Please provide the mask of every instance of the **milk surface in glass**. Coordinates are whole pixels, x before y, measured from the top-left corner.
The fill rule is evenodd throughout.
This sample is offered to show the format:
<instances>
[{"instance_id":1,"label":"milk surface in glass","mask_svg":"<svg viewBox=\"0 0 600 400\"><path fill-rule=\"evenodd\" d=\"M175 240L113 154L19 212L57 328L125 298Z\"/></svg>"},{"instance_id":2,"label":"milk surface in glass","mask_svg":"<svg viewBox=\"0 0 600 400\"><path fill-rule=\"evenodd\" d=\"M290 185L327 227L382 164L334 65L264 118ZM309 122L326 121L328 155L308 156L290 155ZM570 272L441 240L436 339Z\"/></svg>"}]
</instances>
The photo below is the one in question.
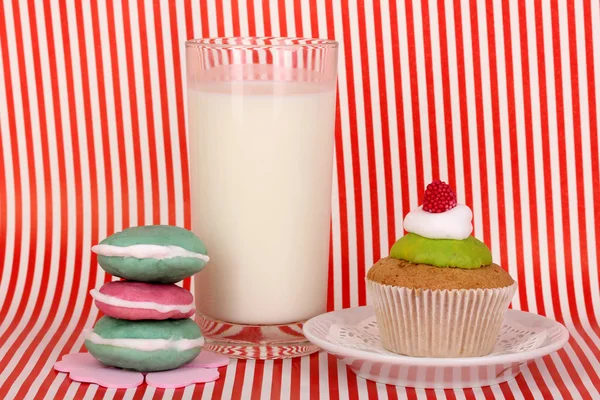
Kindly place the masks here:
<instances>
[{"instance_id":1,"label":"milk surface in glass","mask_svg":"<svg viewBox=\"0 0 600 400\"><path fill-rule=\"evenodd\" d=\"M188 91L188 106L193 230L207 245L211 261L204 271L195 277L195 292L198 311L212 318L239 324L283 324L307 319L325 311L328 263L334 123L335 115L335 86L293 81L236 81L208 83Z\"/></svg>"}]
</instances>

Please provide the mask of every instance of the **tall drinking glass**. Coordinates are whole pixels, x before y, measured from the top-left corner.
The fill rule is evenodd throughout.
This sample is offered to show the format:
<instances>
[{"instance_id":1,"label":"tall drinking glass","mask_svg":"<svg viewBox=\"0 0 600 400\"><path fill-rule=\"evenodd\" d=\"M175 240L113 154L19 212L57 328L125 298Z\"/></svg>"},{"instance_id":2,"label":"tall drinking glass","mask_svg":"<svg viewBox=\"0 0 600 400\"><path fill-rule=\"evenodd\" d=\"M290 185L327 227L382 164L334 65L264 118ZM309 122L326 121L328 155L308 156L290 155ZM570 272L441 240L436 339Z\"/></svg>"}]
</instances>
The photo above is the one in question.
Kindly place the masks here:
<instances>
[{"instance_id":1,"label":"tall drinking glass","mask_svg":"<svg viewBox=\"0 0 600 400\"><path fill-rule=\"evenodd\" d=\"M281 38L226 38L193 40L186 42L192 229L206 244L212 261L194 280L198 322L203 330L207 349L242 358L280 358L304 355L318 350L302 336L302 322L325 311L327 283L337 64L337 43L329 40Z\"/></svg>"}]
</instances>

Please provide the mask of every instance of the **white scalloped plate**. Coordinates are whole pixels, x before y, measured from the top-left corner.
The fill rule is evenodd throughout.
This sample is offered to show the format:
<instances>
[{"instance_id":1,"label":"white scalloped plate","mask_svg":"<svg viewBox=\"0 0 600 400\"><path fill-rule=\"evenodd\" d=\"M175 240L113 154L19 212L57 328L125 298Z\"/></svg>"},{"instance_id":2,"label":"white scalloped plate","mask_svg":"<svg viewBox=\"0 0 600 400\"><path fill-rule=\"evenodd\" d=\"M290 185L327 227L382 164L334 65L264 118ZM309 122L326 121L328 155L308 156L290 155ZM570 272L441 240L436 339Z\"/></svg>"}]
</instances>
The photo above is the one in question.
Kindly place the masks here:
<instances>
[{"instance_id":1,"label":"white scalloped plate","mask_svg":"<svg viewBox=\"0 0 600 400\"><path fill-rule=\"evenodd\" d=\"M569 332L563 325L551 319L535 314L514 310L507 311L500 336L494 352L490 356L465 358L425 358L402 356L384 350L379 342L377 325L374 321L374 309L368 306L340 310L320 315L311 319L304 324L303 330L307 339L324 350L334 355L353 370L360 377L382 383L405 387L441 389L446 388L473 388L497 384L515 378L528 363L558 350L566 344L569 338Z\"/></svg>"}]
</instances>

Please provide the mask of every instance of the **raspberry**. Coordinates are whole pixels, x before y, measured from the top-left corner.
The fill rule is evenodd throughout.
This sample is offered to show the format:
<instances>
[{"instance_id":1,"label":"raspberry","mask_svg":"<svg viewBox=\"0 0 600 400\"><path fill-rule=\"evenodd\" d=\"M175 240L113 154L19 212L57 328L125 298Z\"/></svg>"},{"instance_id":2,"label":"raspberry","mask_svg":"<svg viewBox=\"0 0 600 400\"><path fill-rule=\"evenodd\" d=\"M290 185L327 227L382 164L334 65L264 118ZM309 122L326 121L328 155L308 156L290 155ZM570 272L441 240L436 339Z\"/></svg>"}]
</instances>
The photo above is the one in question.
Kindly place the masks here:
<instances>
[{"instance_id":1,"label":"raspberry","mask_svg":"<svg viewBox=\"0 0 600 400\"><path fill-rule=\"evenodd\" d=\"M422 210L433 213L441 213L454 208L457 204L456 195L450 186L441 180L435 180L427 186L424 197Z\"/></svg>"}]
</instances>

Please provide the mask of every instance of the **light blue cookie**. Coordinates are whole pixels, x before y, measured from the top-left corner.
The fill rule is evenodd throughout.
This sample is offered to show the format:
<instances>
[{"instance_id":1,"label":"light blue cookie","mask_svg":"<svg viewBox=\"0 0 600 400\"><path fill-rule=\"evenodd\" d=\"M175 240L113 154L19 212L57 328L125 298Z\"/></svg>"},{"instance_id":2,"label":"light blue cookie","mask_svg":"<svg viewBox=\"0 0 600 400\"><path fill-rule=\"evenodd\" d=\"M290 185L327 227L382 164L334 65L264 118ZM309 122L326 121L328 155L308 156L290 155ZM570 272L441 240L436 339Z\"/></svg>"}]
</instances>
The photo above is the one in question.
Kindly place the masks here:
<instances>
[{"instance_id":1,"label":"light blue cookie","mask_svg":"<svg viewBox=\"0 0 600 400\"><path fill-rule=\"evenodd\" d=\"M112 318L105 316L97 322L92 333L87 338L85 345L90 354L105 365L142 372L163 371L177 368L195 359L199 354L204 341L198 326L192 319L168 320L152 320L130 321Z\"/></svg>"},{"instance_id":2,"label":"light blue cookie","mask_svg":"<svg viewBox=\"0 0 600 400\"><path fill-rule=\"evenodd\" d=\"M105 239L92 249L98 256L98 262L105 271L112 275L134 281L164 283L175 283L193 275L203 269L208 260L206 247L201 240L190 231L180 227L164 225L149 225L129 228L114 234Z\"/></svg>"}]
</instances>

